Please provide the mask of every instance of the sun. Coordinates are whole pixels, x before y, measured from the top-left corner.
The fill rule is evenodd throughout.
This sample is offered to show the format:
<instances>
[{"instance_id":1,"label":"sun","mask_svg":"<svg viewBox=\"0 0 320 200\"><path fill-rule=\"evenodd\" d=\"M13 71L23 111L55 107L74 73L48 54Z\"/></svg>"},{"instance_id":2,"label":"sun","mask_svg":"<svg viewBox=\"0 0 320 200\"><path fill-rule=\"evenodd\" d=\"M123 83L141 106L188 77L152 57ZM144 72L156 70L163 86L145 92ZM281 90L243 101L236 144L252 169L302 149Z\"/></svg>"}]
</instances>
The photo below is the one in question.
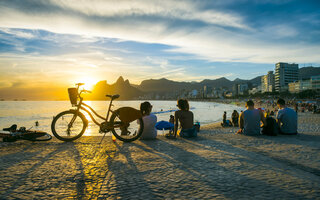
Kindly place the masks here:
<instances>
[{"instance_id":1,"label":"sun","mask_svg":"<svg viewBox=\"0 0 320 200\"><path fill-rule=\"evenodd\" d=\"M78 79L77 78L77 83L84 83L83 87L82 85L83 88L88 90L92 90L94 86L98 81L95 79L91 77L82 77Z\"/></svg>"}]
</instances>

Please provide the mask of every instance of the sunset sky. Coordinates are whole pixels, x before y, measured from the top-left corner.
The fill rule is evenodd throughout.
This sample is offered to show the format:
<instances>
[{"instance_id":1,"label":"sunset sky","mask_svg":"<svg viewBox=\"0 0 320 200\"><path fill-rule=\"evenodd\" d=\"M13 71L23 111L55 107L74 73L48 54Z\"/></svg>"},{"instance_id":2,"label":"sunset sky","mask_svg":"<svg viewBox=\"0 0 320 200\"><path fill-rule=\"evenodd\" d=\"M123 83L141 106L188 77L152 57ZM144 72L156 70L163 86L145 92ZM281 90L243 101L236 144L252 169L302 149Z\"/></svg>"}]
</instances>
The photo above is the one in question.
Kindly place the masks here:
<instances>
[{"instance_id":1,"label":"sunset sky","mask_svg":"<svg viewBox=\"0 0 320 200\"><path fill-rule=\"evenodd\" d=\"M102 79L112 84L120 75L138 85L142 80L164 78L180 81L195 81L225 77L231 80L237 78L250 79L274 69L274 64L279 61L299 63L300 67L309 65L320 66L320 1L266 0L240 0L162 1L140 0L135 1L117 0L93 0L89 1L73 0L0 0L0 91L2 95L22 91L32 92L34 88L47 88L52 90L65 87L77 82L93 83Z\"/></svg>"}]
</instances>

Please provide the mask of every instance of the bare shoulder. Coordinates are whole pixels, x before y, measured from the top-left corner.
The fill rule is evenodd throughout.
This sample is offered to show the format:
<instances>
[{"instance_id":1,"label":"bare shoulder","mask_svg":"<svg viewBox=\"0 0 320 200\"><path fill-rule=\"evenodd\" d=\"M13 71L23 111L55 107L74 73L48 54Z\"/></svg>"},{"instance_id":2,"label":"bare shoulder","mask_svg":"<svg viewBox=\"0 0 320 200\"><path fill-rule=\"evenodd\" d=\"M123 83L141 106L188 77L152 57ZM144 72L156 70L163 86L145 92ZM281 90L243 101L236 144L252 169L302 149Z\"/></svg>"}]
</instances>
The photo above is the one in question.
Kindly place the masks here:
<instances>
[{"instance_id":1,"label":"bare shoulder","mask_svg":"<svg viewBox=\"0 0 320 200\"><path fill-rule=\"evenodd\" d=\"M174 115L177 116L175 117L181 116L181 110L177 110L179 111L175 111Z\"/></svg>"},{"instance_id":2,"label":"bare shoulder","mask_svg":"<svg viewBox=\"0 0 320 200\"><path fill-rule=\"evenodd\" d=\"M193 112L189 111L179 110L175 112L175 116L177 117L182 116L193 116Z\"/></svg>"},{"instance_id":3,"label":"bare shoulder","mask_svg":"<svg viewBox=\"0 0 320 200\"><path fill-rule=\"evenodd\" d=\"M192 111L188 111L192 114L189 114L193 116L193 112Z\"/></svg>"}]
</instances>

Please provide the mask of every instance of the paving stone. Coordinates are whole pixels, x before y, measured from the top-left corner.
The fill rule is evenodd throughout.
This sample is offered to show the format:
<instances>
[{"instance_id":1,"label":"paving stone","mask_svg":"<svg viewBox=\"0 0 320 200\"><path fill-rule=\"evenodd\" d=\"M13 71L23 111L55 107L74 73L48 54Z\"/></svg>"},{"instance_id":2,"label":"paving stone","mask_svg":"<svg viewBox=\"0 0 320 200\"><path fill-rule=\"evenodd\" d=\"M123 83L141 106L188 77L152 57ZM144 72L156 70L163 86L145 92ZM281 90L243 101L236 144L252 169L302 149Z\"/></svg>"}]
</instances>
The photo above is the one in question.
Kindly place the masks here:
<instances>
[{"instance_id":1,"label":"paving stone","mask_svg":"<svg viewBox=\"0 0 320 200\"><path fill-rule=\"evenodd\" d=\"M237 137L230 133L234 129L226 130L217 128L213 130L202 130L197 139L184 140L186 139L169 140L161 136L156 141L137 141L130 143L112 142L111 138L106 137L101 145L98 145L101 137L83 137L73 142L65 143L56 139L46 142L40 142L18 141L14 143L0 143L0 199L144 199L320 199L320 154L319 141L313 139L320 137L319 129L318 127L293 138L279 136L275 138L261 137ZM312 120L313 126L319 126L320 122L316 125Z\"/></svg>"}]
</instances>

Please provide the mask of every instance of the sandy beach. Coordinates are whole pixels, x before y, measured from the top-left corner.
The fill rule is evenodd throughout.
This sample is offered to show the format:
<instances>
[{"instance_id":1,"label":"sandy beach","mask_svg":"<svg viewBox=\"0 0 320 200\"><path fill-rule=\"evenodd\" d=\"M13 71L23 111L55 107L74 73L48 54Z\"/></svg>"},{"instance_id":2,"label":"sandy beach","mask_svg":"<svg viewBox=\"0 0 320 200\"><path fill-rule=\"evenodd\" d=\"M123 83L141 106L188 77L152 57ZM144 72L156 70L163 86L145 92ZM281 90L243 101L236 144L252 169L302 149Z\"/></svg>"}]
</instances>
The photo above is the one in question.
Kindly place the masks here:
<instances>
[{"instance_id":1,"label":"sandy beach","mask_svg":"<svg viewBox=\"0 0 320 200\"><path fill-rule=\"evenodd\" d=\"M251 137L240 135L235 135L237 128L223 128L218 123L202 126L198 138L169 140L162 136L153 141L143 141L139 140L131 143L112 142L111 137L105 138L102 144L98 144L102 137L83 137L76 141L67 143L54 139L47 142L40 142L18 141L14 143L0 143L0 183L2 187L0 191L0 199L63 199L67 198L82 199L225 199L320 199L320 115L312 114L307 112L298 114L298 136L262 136Z\"/></svg>"}]
</instances>

